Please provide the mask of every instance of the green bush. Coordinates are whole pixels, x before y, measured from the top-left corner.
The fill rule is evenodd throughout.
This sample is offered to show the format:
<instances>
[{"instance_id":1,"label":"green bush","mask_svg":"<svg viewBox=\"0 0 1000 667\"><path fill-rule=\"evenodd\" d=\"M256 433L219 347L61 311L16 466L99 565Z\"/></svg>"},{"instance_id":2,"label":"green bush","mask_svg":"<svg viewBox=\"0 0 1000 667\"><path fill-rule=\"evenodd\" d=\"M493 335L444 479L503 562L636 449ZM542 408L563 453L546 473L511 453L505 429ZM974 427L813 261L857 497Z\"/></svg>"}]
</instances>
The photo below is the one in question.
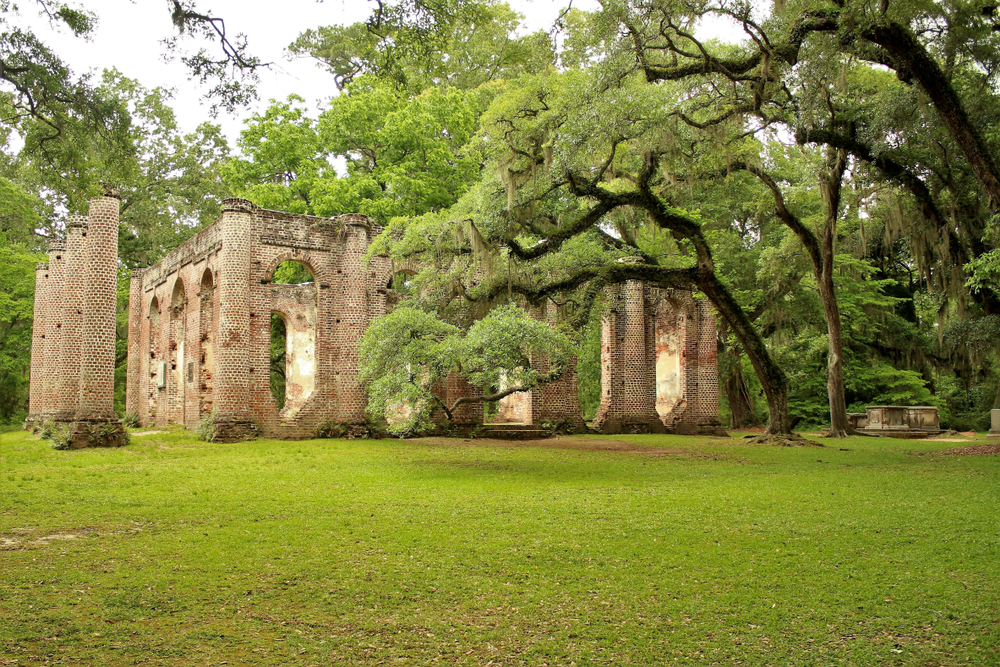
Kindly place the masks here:
<instances>
[{"instance_id":1,"label":"green bush","mask_svg":"<svg viewBox=\"0 0 1000 667\"><path fill-rule=\"evenodd\" d=\"M197 435L198 439L207 442L213 442L215 435L215 428L216 414L215 410L213 410L203 417L199 422L197 430Z\"/></svg>"}]
</instances>

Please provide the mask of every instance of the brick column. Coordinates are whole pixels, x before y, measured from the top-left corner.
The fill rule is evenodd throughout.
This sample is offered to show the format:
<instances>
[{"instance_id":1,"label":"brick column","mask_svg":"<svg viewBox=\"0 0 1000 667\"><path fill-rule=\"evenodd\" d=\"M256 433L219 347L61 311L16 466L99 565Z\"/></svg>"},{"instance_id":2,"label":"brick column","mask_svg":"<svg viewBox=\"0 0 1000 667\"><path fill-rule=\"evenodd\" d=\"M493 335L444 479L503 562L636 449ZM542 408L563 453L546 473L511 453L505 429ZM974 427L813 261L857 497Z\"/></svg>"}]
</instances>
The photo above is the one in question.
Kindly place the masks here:
<instances>
[{"instance_id":1,"label":"brick column","mask_svg":"<svg viewBox=\"0 0 1000 667\"><path fill-rule=\"evenodd\" d=\"M45 314L45 327L44 364L42 370L42 396L40 416L45 419L53 419L57 406L57 387L61 346L61 320L63 312L64 282L64 255L66 246L64 241L54 241L49 243L48 282L47 294L44 308Z\"/></svg>"},{"instance_id":2,"label":"brick column","mask_svg":"<svg viewBox=\"0 0 1000 667\"><path fill-rule=\"evenodd\" d=\"M55 419L59 421L74 421L79 408L80 390L80 379L85 299L86 290L77 281L87 274L87 219L82 216L71 216L66 225L66 249L64 257L64 269L68 285L64 293L59 372L56 391L57 397Z\"/></svg>"},{"instance_id":3,"label":"brick column","mask_svg":"<svg viewBox=\"0 0 1000 667\"><path fill-rule=\"evenodd\" d=\"M631 281L610 290L615 307L602 319L602 400L593 425L603 432L662 432L666 430L656 411L655 362L655 346L652 315L648 311L645 285L636 281Z\"/></svg>"},{"instance_id":4,"label":"brick column","mask_svg":"<svg viewBox=\"0 0 1000 667\"><path fill-rule=\"evenodd\" d=\"M90 201L88 218L84 309L82 350L80 368L80 399L77 421L107 421L117 419L113 409L116 320L119 210L120 202L117 197L104 196Z\"/></svg>"},{"instance_id":5,"label":"brick column","mask_svg":"<svg viewBox=\"0 0 1000 667\"><path fill-rule=\"evenodd\" d=\"M31 354L29 383L29 411L25 424L25 428L30 428L37 422L43 406L43 381L45 338L45 320L49 287L48 274L49 266L45 263L38 263L36 267L32 332Z\"/></svg>"},{"instance_id":6,"label":"brick column","mask_svg":"<svg viewBox=\"0 0 1000 667\"><path fill-rule=\"evenodd\" d=\"M369 228L367 222L359 216L357 220L349 220L345 222L346 239L342 262L343 270L344 304L337 330L340 346L340 352L337 358L338 382L337 402L340 421L356 424L364 423L367 400L362 386L358 379L358 343L369 322L368 283L367 274L371 272L365 264L364 257L369 245Z\"/></svg>"},{"instance_id":7,"label":"brick column","mask_svg":"<svg viewBox=\"0 0 1000 667\"><path fill-rule=\"evenodd\" d=\"M219 313L214 400L216 414L215 440L229 442L255 438L255 428L252 421L250 394L250 281L252 202L240 199L228 199L223 201L223 213L220 221L222 242L218 258L219 274L218 285ZM260 377L267 379L266 371L261 368Z\"/></svg>"},{"instance_id":8,"label":"brick column","mask_svg":"<svg viewBox=\"0 0 1000 667\"><path fill-rule=\"evenodd\" d=\"M135 269L131 272L128 314L128 334L126 392L126 413L137 416L139 415L142 388L141 384L142 348L142 281L143 269Z\"/></svg>"},{"instance_id":9,"label":"brick column","mask_svg":"<svg viewBox=\"0 0 1000 667\"><path fill-rule=\"evenodd\" d=\"M718 411L719 401L719 385L717 351L718 341L716 317L708 300L695 300L697 308L699 330L697 400L696 416L698 432L702 434L727 435L719 419Z\"/></svg>"},{"instance_id":10,"label":"brick column","mask_svg":"<svg viewBox=\"0 0 1000 667\"><path fill-rule=\"evenodd\" d=\"M601 317L601 399L592 426L605 431L605 425L610 430L614 430L613 425L620 422L620 402L617 398L621 384L619 359L621 351L618 341L618 310L621 306L620 299L620 285L606 289L610 305L609 310Z\"/></svg>"}]
</instances>

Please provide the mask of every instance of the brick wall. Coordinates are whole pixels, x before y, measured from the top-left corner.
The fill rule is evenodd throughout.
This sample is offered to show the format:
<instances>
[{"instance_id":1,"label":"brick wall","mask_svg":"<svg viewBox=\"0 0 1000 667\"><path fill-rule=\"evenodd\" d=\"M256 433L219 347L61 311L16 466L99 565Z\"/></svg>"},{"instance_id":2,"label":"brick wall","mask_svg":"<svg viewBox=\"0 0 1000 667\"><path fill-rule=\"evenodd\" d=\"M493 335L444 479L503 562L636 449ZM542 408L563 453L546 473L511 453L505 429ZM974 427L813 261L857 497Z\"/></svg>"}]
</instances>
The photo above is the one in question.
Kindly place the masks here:
<instances>
[{"instance_id":1,"label":"brick wall","mask_svg":"<svg viewBox=\"0 0 1000 667\"><path fill-rule=\"evenodd\" d=\"M45 328L46 310L49 288L48 272L50 266L46 263L38 263L36 267L31 354L29 381L29 411L25 427L31 427L37 423L39 417L43 410L43 386L45 339Z\"/></svg>"},{"instance_id":2,"label":"brick wall","mask_svg":"<svg viewBox=\"0 0 1000 667\"><path fill-rule=\"evenodd\" d=\"M80 394L77 421L102 421L116 418L113 408L116 320L119 210L119 200L114 197L102 197L90 201L86 242L86 293L84 299L80 369Z\"/></svg>"},{"instance_id":3,"label":"brick wall","mask_svg":"<svg viewBox=\"0 0 1000 667\"><path fill-rule=\"evenodd\" d=\"M387 285L394 269L387 257L363 258L380 229L358 214L329 219L264 210L245 200L226 200L222 218L137 276L130 293L139 306L130 305L128 398L144 424L182 423L190 428L214 409L218 438L236 440L260 434L286 438L310 438L325 421L363 428L367 401L358 379L357 343L372 319L386 313L391 300ZM608 289L612 307L602 323L602 402L596 424L605 430L710 430L717 421L717 380L715 366L715 324L710 307L692 300L689 292L652 290L637 282ZM272 311L312 336L314 372L311 391L290 386L290 395L302 390L284 410L279 410L270 391L269 372ZM583 424L576 391L576 372L571 369L558 381L520 398L530 422L553 421ZM680 398L665 417L657 413L664 403L658 393L658 341L671 326L684 375L675 382ZM275 269L289 259L305 264L315 280L308 286L282 286L271 284ZM456 375L437 388L448 403L476 391ZM457 422L474 426L482 421L482 405L473 403L460 409ZM157 365L166 361L168 377L165 388L156 388ZM535 316L555 322L555 309L546 307Z\"/></svg>"},{"instance_id":4,"label":"brick wall","mask_svg":"<svg viewBox=\"0 0 1000 667\"><path fill-rule=\"evenodd\" d=\"M605 433L666 431L685 434L725 434L718 419L718 385L716 320L708 301L694 299L689 290L659 289L631 282L607 289L610 307L602 322L602 397L593 426Z\"/></svg>"}]
</instances>

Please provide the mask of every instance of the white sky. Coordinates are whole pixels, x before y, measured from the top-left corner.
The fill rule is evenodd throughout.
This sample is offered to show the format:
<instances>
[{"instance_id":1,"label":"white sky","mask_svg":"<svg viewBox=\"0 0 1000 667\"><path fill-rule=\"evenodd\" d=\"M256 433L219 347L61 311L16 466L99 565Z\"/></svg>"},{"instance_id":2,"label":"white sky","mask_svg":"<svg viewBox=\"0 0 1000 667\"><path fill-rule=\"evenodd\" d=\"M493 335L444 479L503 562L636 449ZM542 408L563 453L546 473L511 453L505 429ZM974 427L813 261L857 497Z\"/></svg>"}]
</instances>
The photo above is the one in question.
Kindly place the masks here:
<instances>
[{"instance_id":1,"label":"white sky","mask_svg":"<svg viewBox=\"0 0 1000 667\"><path fill-rule=\"evenodd\" d=\"M247 116L266 107L269 99L284 99L293 92L305 98L313 109L336 93L332 75L319 68L312 59L288 59L284 50L306 29L335 24L345 25L365 20L372 9L372 3L361 0L281 0L277 2L258 2L243 0L199 0L198 10L225 18L228 35L246 33L251 52L262 60L272 62L271 70L262 70L259 85L260 101L239 112L237 117L221 114L212 120L202 97L206 89L188 79L187 69L179 61L164 62L161 40L174 35L167 0L84 0L81 5L99 16L99 25L89 41L76 38L66 31L53 32L44 19L35 16L33 3L22 2L23 16L19 22L28 24L78 74L92 70L98 77L102 69L113 67L149 88L160 87L174 89L173 105L182 129L190 131L205 119L220 124L233 146ZM565 0L515 0L510 3L522 13L531 29L547 29L565 4ZM573 6L584 7L596 5L592 0L576 0ZM192 39L181 43L192 50L199 44Z\"/></svg>"},{"instance_id":2,"label":"white sky","mask_svg":"<svg viewBox=\"0 0 1000 667\"><path fill-rule=\"evenodd\" d=\"M187 69L178 61L164 62L161 40L176 35L169 17L169 6L167 0L78 0L82 6L98 15L100 23L90 40L77 39L67 32L53 32L45 20L35 15L35 3L23 1L21 23L27 23L78 74L91 70L98 77L102 69L114 67L148 88L160 87L175 90L172 102L182 129L189 132L206 119L221 125L233 148L246 117L267 107L270 98L282 100L293 92L302 96L314 111L336 92L332 77L308 58L288 60L284 49L306 29L335 24L345 25L365 20L374 6L370 0L283 0L264 2L257 0L198 0L198 10L225 18L228 35L246 34L251 52L262 60L272 62L272 69L261 71L259 88L260 100L232 116L221 114L212 120L202 97L207 89L188 79ZM548 29L568 0L509 0L510 4L523 15L529 30ZM574 0L574 7L590 10L597 6L597 0ZM713 37L726 32L724 26L706 26ZM193 50L200 42L188 40L183 44Z\"/></svg>"}]
</instances>

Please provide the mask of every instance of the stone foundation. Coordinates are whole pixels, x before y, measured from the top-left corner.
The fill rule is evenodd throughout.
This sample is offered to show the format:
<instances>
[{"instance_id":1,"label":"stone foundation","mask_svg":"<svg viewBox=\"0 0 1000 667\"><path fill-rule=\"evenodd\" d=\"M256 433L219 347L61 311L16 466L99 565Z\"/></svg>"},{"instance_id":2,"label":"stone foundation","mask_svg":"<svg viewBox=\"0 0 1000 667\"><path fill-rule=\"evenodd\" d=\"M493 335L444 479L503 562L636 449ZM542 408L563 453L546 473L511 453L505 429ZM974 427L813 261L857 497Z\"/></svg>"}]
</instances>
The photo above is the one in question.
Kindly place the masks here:
<instances>
[{"instance_id":1,"label":"stone foundation","mask_svg":"<svg viewBox=\"0 0 1000 667\"><path fill-rule=\"evenodd\" d=\"M126 429L120 421L115 420L83 421L75 421L70 424L69 437L69 448L76 449L95 447L118 447L127 445L130 441Z\"/></svg>"}]
</instances>

